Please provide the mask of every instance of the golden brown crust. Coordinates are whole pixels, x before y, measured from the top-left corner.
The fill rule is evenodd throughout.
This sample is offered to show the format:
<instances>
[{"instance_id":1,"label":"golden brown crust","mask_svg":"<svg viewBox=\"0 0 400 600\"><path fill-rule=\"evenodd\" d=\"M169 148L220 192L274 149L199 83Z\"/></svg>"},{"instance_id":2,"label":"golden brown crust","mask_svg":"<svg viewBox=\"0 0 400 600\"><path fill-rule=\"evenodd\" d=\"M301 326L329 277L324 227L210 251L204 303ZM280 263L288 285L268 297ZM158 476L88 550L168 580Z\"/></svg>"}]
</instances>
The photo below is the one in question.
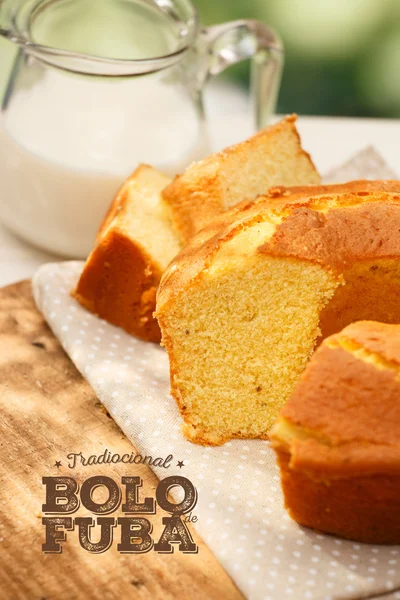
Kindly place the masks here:
<instances>
[{"instance_id":1,"label":"golden brown crust","mask_svg":"<svg viewBox=\"0 0 400 600\"><path fill-rule=\"evenodd\" d=\"M153 316L157 286L162 274L157 265L153 264L151 258L142 247L117 230L111 230L107 236L96 246L89 258L75 290L71 293L83 306L95 314L109 322L124 329L129 333L148 341L159 342L161 337L159 326Z\"/></svg>"},{"instance_id":2,"label":"golden brown crust","mask_svg":"<svg viewBox=\"0 0 400 600\"><path fill-rule=\"evenodd\" d=\"M400 239L392 233L400 230L400 194L374 193L369 203L352 205L353 197L350 195L342 196L340 203L332 206L324 213L321 209L305 206L294 208L288 217L277 229L272 239L258 249L259 251L280 256L291 256L320 263L337 271L342 271L357 260L367 260L372 258L400 256ZM331 197L326 196L328 203Z\"/></svg>"},{"instance_id":3,"label":"golden brown crust","mask_svg":"<svg viewBox=\"0 0 400 600\"><path fill-rule=\"evenodd\" d=\"M255 148L265 144L267 152L271 152L270 144L283 133L291 134L295 139L297 147L296 155L304 160L306 173L302 174L293 172L293 182L301 180L306 183L315 184L319 183L320 178L309 154L302 149L299 135L295 125L296 115L290 115L277 123L257 133L243 142L230 147L199 162L191 164L183 175L177 176L162 192L164 199L171 205L175 226L181 237L183 242L187 242L195 233L201 229L213 218L229 208L224 204L224 192L220 174L221 167L234 155L244 164L249 156L253 156Z\"/></svg>"},{"instance_id":4,"label":"golden brown crust","mask_svg":"<svg viewBox=\"0 0 400 600\"><path fill-rule=\"evenodd\" d=\"M296 468L323 468L326 473L352 475L366 472L393 471L400 472L400 389L396 371L386 369L378 369L372 364L363 361L341 347L331 348L324 342L314 355L302 376L292 396L281 411L280 416L307 431L312 432L307 438L295 440L291 449L291 467ZM386 326L397 330L397 337L400 333L400 326Z\"/></svg>"},{"instance_id":5,"label":"golden brown crust","mask_svg":"<svg viewBox=\"0 0 400 600\"><path fill-rule=\"evenodd\" d=\"M308 198L311 196L330 195L345 194L356 194L361 198L367 196L373 192L379 192L400 193L400 182L396 180L355 180L346 183L305 186L293 186L289 187L281 186L277 186L269 189L265 195L260 197L262 203L264 196L268 197L278 202L294 202L301 198Z\"/></svg>"},{"instance_id":6,"label":"golden brown crust","mask_svg":"<svg viewBox=\"0 0 400 600\"><path fill-rule=\"evenodd\" d=\"M302 525L321 531L364 543L387 544L398 544L400 540L400 517L399 504L400 474L369 475L331 480L326 477L324 478L306 470L294 470L290 465L290 454L278 448L277 453L286 507L292 518Z\"/></svg>"},{"instance_id":7,"label":"golden brown crust","mask_svg":"<svg viewBox=\"0 0 400 600\"><path fill-rule=\"evenodd\" d=\"M161 335L158 324L153 315L155 307L156 294L162 271L159 265L140 243L124 229L125 212L130 202L131 184L141 180L146 181L146 170L151 175L161 175L148 165L141 164L123 185L111 205L100 227L93 250L88 258L76 288L70 293L82 306L107 321L146 341L159 342Z\"/></svg>"},{"instance_id":8,"label":"golden brown crust","mask_svg":"<svg viewBox=\"0 0 400 600\"><path fill-rule=\"evenodd\" d=\"M338 332L351 323L360 320L368 320L372 319L387 323L400 323L400 306L399 302L400 290L400 279L398 273L398 258L360 260L351 264L343 272L344 285L339 286L330 302L324 307L320 314L320 323L321 337L318 342L327 337Z\"/></svg>"},{"instance_id":9,"label":"golden brown crust","mask_svg":"<svg viewBox=\"0 0 400 600\"><path fill-rule=\"evenodd\" d=\"M273 256L290 256L321 263L336 270L357 258L366 259L372 256L400 256L400 244L396 236L387 236L387 230L394 231L396 226L391 224L391 219L395 219L395 223L400 223L400 193L385 190L400 190L400 182L358 182L329 186L312 186L305 188L277 188L253 202L245 201L211 221L207 226L194 236L171 263L162 278L157 298L157 313L160 314L169 301L191 284L195 279L210 263L221 245L241 231L259 221L278 215L283 216L282 224L278 225L273 239L260 246L259 251ZM363 191L360 197L358 193L367 183L370 189L367 203Z\"/></svg>"},{"instance_id":10,"label":"golden brown crust","mask_svg":"<svg viewBox=\"0 0 400 600\"><path fill-rule=\"evenodd\" d=\"M366 350L372 353L378 354L385 360L400 365L400 325L385 324L372 321L361 321L350 325L341 331L340 336L357 344L361 346ZM339 336L337 336L333 339L336 340Z\"/></svg>"},{"instance_id":11,"label":"golden brown crust","mask_svg":"<svg viewBox=\"0 0 400 600\"><path fill-rule=\"evenodd\" d=\"M278 426L271 433L271 444L277 453L286 505L292 517L301 524L358 541L374 543L400 543L400 515L399 506L400 478L400 326L361 321L350 325L337 334L327 338L313 356L288 402L281 410L279 422L284 429Z\"/></svg>"}]
</instances>

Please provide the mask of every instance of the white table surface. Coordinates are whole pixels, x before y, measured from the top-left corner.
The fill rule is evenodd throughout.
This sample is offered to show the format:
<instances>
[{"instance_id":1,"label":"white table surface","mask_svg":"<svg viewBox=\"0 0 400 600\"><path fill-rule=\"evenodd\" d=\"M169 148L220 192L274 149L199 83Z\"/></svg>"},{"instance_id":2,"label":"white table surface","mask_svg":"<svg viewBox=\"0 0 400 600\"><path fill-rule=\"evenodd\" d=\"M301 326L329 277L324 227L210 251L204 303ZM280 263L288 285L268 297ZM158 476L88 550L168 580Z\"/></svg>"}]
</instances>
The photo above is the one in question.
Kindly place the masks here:
<instances>
[{"instance_id":1,"label":"white table surface","mask_svg":"<svg viewBox=\"0 0 400 600\"><path fill-rule=\"evenodd\" d=\"M383 120L313 117L299 117L298 125L304 148L310 152L317 167L322 174L345 160L368 145L373 145L383 157L391 168L400 175L400 120ZM42 263L61 259L36 249L16 238L0 224L0 287L30 277ZM218 149L245 138L248 134L250 127L248 118L244 117L246 101L243 96L237 95L234 108L225 102L222 111L222 103L211 102L208 107L213 130L212 139L214 148Z\"/></svg>"}]
</instances>

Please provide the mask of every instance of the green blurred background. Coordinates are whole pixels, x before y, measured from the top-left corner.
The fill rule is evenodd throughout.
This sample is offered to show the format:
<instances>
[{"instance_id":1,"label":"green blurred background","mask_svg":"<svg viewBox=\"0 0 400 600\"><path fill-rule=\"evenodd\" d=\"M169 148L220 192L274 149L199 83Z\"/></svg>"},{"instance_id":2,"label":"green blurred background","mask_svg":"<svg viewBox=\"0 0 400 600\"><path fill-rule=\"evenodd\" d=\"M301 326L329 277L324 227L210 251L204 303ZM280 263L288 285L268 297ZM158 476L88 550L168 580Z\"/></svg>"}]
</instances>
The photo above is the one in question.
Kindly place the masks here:
<instances>
[{"instance_id":1,"label":"green blurred background","mask_svg":"<svg viewBox=\"0 0 400 600\"><path fill-rule=\"evenodd\" d=\"M400 117L400 0L195 0L203 23L209 24L242 18L257 18L271 25L279 32L286 46L286 64L278 110L283 113L295 111L302 114L383 117ZM12 60L12 48L8 42L0 40L0 95ZM248 85L248 64L243 64L231 69L222 76L242 86Z\"/></svg>"},{"instance_id":2,"label":"green blurred background","mask_svg":"<svg viewBox=\"0 0 400 600\"><path fill-rule=\"evenodd\" d=\"M204 24L239 18L257 18L271 25L282 36L286 49L286 63L279 104L279 112L284 113L293 111L303 114L380 117L400 117L400 0L236 0L224 1L195 0ZM247 81L246 67L232 68L229 74L243 86Z\"/></svg>"}]
</instances>

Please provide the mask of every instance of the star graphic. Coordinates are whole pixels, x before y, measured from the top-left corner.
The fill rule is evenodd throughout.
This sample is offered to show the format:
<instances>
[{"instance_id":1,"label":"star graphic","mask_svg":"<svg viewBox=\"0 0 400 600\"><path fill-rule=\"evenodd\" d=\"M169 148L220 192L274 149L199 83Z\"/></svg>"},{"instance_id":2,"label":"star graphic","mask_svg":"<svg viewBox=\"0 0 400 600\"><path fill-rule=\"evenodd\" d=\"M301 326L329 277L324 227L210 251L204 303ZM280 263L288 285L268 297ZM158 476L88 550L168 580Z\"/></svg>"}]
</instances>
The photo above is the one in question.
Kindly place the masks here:
<instances>
[{"instance_id":1,"label":"star graphic","mask_svg":"<svg viewBox=\"0 0 400 600\"><path fill-rule=\"evenodd\" d=\"M181 468L185 466L183 461L178 461L177 463L177 467L178 465L180 469Z\"/></svg>"},{"instance_id":2,"label":"star graphic","mask_svg":"<svg viewBox=\"0 0 400 600\"><path fill-rule=\"evenodd\" d=\"M62 467L61 466L61 461L56 461L54 466L56 466L58 468Z\"/></svg>"}]
</instances>

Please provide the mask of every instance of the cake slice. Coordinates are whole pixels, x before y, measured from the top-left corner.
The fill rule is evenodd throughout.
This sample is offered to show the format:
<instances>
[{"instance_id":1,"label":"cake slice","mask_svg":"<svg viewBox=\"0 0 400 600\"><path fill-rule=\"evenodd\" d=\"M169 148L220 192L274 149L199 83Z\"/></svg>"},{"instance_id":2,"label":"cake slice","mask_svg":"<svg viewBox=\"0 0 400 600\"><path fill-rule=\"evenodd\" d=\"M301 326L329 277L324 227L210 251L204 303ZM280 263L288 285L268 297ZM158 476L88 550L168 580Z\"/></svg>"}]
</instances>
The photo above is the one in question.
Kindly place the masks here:
<instances>
[{"instance_id":1,"label":"cake slice","mask_svg":"<svg viewBox=\"0 0 400 600\"><path fill-rule=\"evenodd\" d=\"M175 178L173 182L163 191L163 196L168 202L172 209L175 226L183 242L187 241L191 236L206 225L212 218L245 199L251 200L260 194L265 194L270 187L278 185L290 186L319 184L320 177L309 155L302 149L300 138L295 125L296 116L292 115L265 129L241 143L228 148L188 167L184 174Z\"/></svg>"},{"instance_id":2,"label":"cake slice","mask_svg":"<svg viewBox=\"0 0 400 600\"><path fill-rule=\"evenodd\" d=\"M160 341L160 332L157 322L153 316L157 288L162 274L170 261L178 252L181 246L172 226L169 207L161 197L161 190L170 182L170 178L147 165L141 165L125 183L110 208L99 231L94 248L88 258L78 283L72 294L83 306L100 317L136 336L145 340L156 342Z\"/></svg>"},{"instance_id":3,"label":"cake slice","mask_svg":"<svg viewBox=\"0 0 400 600\"><path fill-rule=\"evenodd\" d=\"M215 169L219 179L225 187L229 184L232 190L225 189L225 199L219 198L219 209L215 210L215 194L206 198L210 180L205 179L203 167L198 184L205 191L199 206L199 195L195 194L176 202L167 200L171 195L171 179L149 166L141 165L123 186L105 218L77 286L72 294L86 308L102 318L145 340L156 342L160 340L159 326L153 316L157 288L161 277L168 264L179 251L189 234L181 235L179 228L181 223L195 223L190 232L198 228L227 206L254 195L260 191L266 192L270 184L298 183L305 184L318 181L319 177L309 157L301 148L293 117L288 118L244 142L219 154L210 157L197 166L204 165L206 170ZM227 180L234 174L235 183ZM172 189L179 185L179 177ZM166 188L165 197L160 193ZM200 208L203 215L198 219Z\"/></svg>"},{"instance_id":4,"label":"cake slice","mask_svg":"<svg viewBox=\"0 0 400 600\"><path fill-rule=\"evenodd\" d=\"M184 419L184 433L191 441L202 444L221 444L232 438L268 438L268 433L282 406L287 401L316 346L323 338L358 320L370 319L390 323L400 323L400 182L360 182L343 185L312 187L301 190L279 189L250 203L243 203L218 217L192 238L167 268L159 287L156 312L170 360L171 389Z\"/></svg>"},{"instance_id":5,"label":"cake slice","mask_svg":"<svg viewBox=\"0 0 400 600\"><path fill-rule=\"evenodd\" d=\"M281 411L279 418L271 432L271 444L277 453L286 507L293 519L302 525L357 541L372 543L400 544L400 326L363 321L353 324L325 340L312 358L288 402Z\"/></svg>"}]
</instances>

